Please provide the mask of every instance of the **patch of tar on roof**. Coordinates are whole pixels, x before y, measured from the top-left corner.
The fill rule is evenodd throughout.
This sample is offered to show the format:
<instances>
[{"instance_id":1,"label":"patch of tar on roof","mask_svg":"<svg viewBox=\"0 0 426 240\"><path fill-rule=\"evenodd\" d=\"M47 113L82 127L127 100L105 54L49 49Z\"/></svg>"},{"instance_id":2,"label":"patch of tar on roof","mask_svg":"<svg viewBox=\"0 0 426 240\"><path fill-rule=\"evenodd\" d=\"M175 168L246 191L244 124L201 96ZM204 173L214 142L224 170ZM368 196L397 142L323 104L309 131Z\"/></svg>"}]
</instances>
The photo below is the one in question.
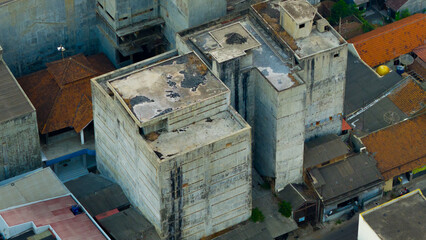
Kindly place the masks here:
<instances>
[{"instance_id":1,"label":"patch of tar on roof","mask_svg":"<svg viewBox=\"0 0 426 240\"><path fill-rule=\"evenodd\" d=\"M221 93L228 92L227 88L212 74L201 60L193 52L186 55L171 59L154 66L149 67L129 74L110 81L112 89L116 91L133 113L139 121L144 122L156 117L163 115Z\"/></svg>"}]
</instances>

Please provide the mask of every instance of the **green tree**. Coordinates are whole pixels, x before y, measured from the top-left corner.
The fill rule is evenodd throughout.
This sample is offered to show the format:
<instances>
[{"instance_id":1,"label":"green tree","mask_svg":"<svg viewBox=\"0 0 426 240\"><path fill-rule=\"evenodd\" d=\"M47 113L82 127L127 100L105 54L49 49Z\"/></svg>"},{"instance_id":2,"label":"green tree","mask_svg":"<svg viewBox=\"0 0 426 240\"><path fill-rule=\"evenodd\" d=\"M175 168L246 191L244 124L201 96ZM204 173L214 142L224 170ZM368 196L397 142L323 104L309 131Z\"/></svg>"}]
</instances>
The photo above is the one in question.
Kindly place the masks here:
<instances>
[{"instance_id":1,"label":"green tree","mask_svg":"<svg viewBox=\"0 0 426 240\"><path fill-rule=\"evenodd\" d=\"M331 11L331 15L328 20L329 20L331 24L335 25L339 23L339 19L342 18L352 15L354 15L359 18L362 19L362 15L363 11L360 11L356 5L354 4L349 5L343 0L339 0L332 6Z\"/></svg>"},{"instance_id":2,"label":"green tree","mask_svg":"<svg viewBox=\"0 0 426 240\"><path fill-rule=\"evenodd\" d=\"M257 208L256 208L252 209L251 221L252 220L254 222L263 222L265 217L264 216L262 212Z\"/></svg>"},{"instance_id":3,"label":"green tree","mask_svg":"<svg viewBox=\"0 0 426 240\"><path fill-rule=\"evenodd\" d=\"M285 201L281 201L283 202L279 203L279 212L284 216L288 218L291 216L292 211L292 207L290 203Z\"/></svg>"},{"instance_id":4,"label":"green tree","mask_svg":"<svg viewBox=\"0 0 426 240\"><path fill-rule=\"evenodd\" d=\"M368 32L375 29L375 28L372 24L367 21L363 19L362 20L362 29L364 33Z\"/></svg>"},{"instance_id":5,"label":"green tree","mask_svg":"<svg viewBox=\"0 0 426 240\"><path fill-rule=\"evenodd\" d=\"M407 17L410 16L410 13L408 9L405 9L401 11L396 13L395 16L395 20L397 21Z\"/></svg>"}]
</instances>

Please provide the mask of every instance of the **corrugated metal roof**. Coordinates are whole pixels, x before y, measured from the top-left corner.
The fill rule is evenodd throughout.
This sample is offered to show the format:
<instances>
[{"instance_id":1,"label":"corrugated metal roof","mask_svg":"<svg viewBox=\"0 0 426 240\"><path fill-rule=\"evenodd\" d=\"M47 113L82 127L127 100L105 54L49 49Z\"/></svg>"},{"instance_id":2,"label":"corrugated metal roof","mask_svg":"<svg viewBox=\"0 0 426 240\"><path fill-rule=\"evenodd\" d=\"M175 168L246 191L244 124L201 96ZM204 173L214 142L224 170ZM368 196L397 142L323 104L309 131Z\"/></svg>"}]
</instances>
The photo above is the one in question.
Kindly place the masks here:
<instances>
[{"instance_id":1,"label":"corrugated metal roof","mask_svg":"<svg viewBox=\"0 0 426 240\"><path fill-rule=\"evenodd\" d=\"M0 182L0 210L19 205L51 198L60 196L70 193L49 167L35 170L25 175L17 176L17 177Z\"/></svg>"},{"instance_id":2,"label":"corrugated metal roof","mask_svg":"<svg viewBox=\"0 0 426 240\"><path fill-rule=\"evenodd\" d=\"M422 61L426 62L426 44L421 46L420 46L414 49L413 51Z\"/></svg>"},{"instance_id":3,"label":"corrugated metal roof","mask_svg":"<svg viewBox=\"0 0 426 240\"><path fill-rule=\"evenodd\" d=\"M344 155L350 153L350 148L336 135L328 135L310 141L305 144L304 164L304 168L314 167L315 166Z\"/></svg>"},{"instance_id":4,"label":"corrugated metal roof","mask_svg":"<svg viewBox=\"0 0 426 240\"><path fill-rule=\"evenodd\" d=\"M394 71L382 77L380 77L376 74L357 57L350 52L348 52L348 56L346 76L345 101L344 102L344 113L346 116L369 104L379 97L379 96L392 88L397 83L403 78Z\"/></svg>"},{"instance_id":5,"label":"corrugated metal roof","mask_svg":"<svg viewBox=\"0 0 426 240\"><path fill-rule=\"evenodd\" d=\"M35 111L25 94L21 89L18 83L13 76L9 70L6 64L3 60L0 60L0 122L6 121L23 115L31 112Z\"/></svg>"},{"instance_id":6,"label":"corrugated metal roof","mask_svg":"<svg viewBox=\"0 0 426 240\"><path fill-rule=\"evenodd\" d=\"M314 181L314 186L316 190L323 198L326 201L333 199L370 184L381 181L381 176L376 166L376 161L371 157L366 154L359 154L333 164L317 169L318 168L312 169L318 171L311 171L311 175L316 179L323 179L324 184L320 183L316 184Z\"/></svg>"},{"instance_id":7,"label":"corrugated metal roof","mask_svg":"<svg viewBox=\"0 0 426 240\"><path fill-rule=\"evenodd\" d=\"M409 0L387 0L385 3L387 7L395 11L395 12L399 11L399 9Z\"/></svg>"}]
</instances>

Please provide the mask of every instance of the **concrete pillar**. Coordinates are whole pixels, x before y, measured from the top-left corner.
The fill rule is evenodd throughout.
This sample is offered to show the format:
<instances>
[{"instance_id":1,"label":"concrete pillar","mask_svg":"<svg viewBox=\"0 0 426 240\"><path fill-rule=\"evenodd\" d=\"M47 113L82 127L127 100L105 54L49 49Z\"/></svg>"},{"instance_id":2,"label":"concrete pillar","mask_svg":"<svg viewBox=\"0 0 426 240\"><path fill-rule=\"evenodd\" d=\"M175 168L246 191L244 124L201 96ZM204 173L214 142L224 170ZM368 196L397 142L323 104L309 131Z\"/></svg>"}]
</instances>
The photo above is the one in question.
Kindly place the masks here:
<instances>
[{"instance_id":1,"label":"concrete pillar","mask_svg":"<svg viewBox=\"0 0 426 240\"><path fill-rule=\"evenodd\" d=\"M80 133L81 145L84 145L85 141L84 136L84 129L82 129Z\"/></svg>"}]
</instances>

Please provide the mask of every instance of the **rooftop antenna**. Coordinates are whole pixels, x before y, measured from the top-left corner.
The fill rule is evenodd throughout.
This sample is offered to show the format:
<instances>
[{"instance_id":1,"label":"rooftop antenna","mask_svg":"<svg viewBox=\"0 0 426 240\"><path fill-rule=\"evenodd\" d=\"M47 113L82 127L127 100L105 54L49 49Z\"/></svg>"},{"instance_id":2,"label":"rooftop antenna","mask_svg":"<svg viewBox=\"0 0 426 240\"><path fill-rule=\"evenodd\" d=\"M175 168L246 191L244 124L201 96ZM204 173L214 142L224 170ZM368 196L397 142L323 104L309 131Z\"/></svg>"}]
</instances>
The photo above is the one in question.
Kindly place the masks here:
<instances>
[{"instance_id":1,"label":"rooftop antenna","mask_svg":"<svg viewBox=\"0 0 426 240\"><path fill-rule=\"evenodd\" d=\"M66 51L65 47L62 46L62 44L58 47L57 48L57 49L60 53L61 51L62 56L62 60L64 60L64 52Z\"/></svg>"}]
</instances>

